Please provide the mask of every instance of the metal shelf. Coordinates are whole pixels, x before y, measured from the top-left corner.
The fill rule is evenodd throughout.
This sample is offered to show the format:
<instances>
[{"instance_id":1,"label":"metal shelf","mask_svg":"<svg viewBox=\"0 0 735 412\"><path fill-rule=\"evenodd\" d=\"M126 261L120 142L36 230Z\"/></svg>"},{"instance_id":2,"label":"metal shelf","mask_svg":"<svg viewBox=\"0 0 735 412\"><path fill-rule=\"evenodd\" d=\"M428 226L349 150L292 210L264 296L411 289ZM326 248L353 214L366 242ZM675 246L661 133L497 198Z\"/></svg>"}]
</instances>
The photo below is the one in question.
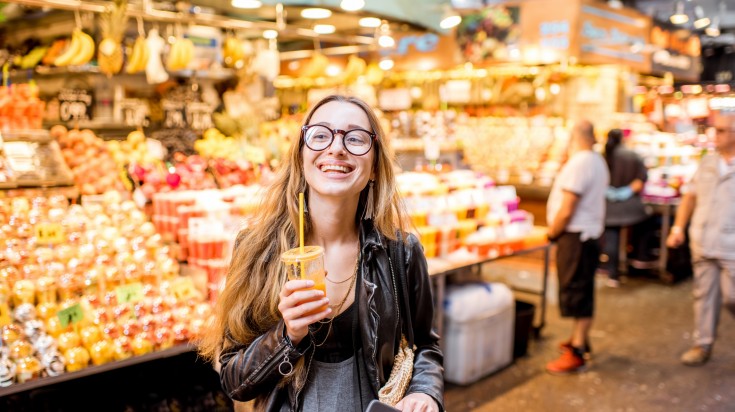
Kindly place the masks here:
<instances>
[{"instance_id":1,"label":"metal shelf","mask_svg":"<svg viewBox=\"0 0 735 412\"><path fill-rule=\"evenodd\" d=\"M14 384L0 389L0 397L18 393L84 377L98 374L134 365L175 356L195 350L194 346L190 344L183 344L164 350L155 352L140 356L135 356L125 360L89 367L76 372L64 373L58 376L41 378L40 379L19 384Z\"/></svg>"}]
</instances>

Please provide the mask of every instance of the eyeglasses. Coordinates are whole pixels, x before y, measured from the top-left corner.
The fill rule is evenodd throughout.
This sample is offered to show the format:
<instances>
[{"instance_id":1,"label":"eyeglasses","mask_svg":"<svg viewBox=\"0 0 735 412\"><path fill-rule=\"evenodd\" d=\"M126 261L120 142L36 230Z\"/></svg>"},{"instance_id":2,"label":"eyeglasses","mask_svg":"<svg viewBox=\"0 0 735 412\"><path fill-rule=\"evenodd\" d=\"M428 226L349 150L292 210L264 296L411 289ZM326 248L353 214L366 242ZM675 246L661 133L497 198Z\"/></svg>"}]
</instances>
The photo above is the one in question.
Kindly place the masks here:
<instances>
[{"instance_id":1,"label":"eyeglasses","mask_svg":"<svg viewBox=\"0 0 735 412\"><path fill-rule=\"evenodd\" d=\"M353 155L358 156L362 156L369 152L373 144L373 140L377 137L375 134L363 129L342 130L338 129L334 129L321 125L304 125L301 130L302 138L308 148L314 151L323 151L332 145L336 134L341 134L344 148Z\"/></svg>"}]
</instances>

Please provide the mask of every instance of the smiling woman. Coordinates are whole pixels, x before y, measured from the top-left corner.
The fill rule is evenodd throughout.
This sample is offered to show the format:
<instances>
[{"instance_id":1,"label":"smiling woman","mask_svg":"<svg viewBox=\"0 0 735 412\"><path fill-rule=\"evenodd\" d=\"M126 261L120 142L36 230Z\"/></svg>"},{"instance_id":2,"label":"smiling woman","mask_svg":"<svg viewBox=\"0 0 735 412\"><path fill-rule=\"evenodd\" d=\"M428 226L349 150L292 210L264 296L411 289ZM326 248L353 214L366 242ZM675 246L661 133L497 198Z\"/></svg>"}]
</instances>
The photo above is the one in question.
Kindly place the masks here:
<instances>
[{"instance_id":1,"label":"smiling woman","mask_svg":"<svg viewBox=\"0 0 735 412\"><path fill-rule=\"evenodd\" d=\"M405 411L443 411L443 369L437 334L432 331L433 303L425 258L417 238L404 232L406 217L396 186L393 153L371 107L354 97L330 96L317 103L306 117L298 142L293 145L286 163L259 208L252 227L238 236L224 289L217 301L214 323L201 344L201 354L212 360L219 358L223 386L233 400L255 400L255 409L274 411L298 410L341 411L363 411L388 382L404 333L415 347L413 373L405 391L397 393L398 409ZM315 289L312 280L288 279L278 257L298 244L298 194L302 192L306 194L305 245L323 247L327 277L326 292ZM399 297L403 285L412 292Z\"/></svg>"}]
</instances>

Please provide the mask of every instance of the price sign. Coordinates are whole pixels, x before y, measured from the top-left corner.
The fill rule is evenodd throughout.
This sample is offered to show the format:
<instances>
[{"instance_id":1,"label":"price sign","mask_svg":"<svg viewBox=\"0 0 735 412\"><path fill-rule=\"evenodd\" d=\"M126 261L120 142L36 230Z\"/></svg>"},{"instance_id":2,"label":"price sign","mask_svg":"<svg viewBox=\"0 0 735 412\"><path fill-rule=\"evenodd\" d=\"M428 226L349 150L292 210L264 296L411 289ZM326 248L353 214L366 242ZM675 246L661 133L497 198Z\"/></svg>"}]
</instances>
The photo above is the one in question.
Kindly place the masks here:
<instances>
[{"instance_id":1,"label":"price sign","mask_svg":"<svg viewBox=\"0 0 735 412\"><path fill-rule=\"evenodd\" d=\"M140 127L145 127L149 125L147 118L149 111L148 107L144 100L140 99L122 99L121 104L123 113L124 123L129 126Z\"/></svg>"},{"instance_id":2,"label":"price sign","mask_svg":"<svg viewBox=\"0 0 735 412\"><path fill-rule=\"evenodd\" d=\"M187 125L184 110L184 105L182 102L178 102L169 100L162 100L162 105L164 112L164 127L169 128L183 128L187 127Z\"/></svg>"},{"instance_id":3,"label":"price sign","mask_svg":"<svg viewBox=\"0 0 735 412\"><path fill-rule=\"evenodd\" d=\"M141 282L136 282L129 284L120 286L115 289L117 299L119 303L133 303L142 300L144 296L143 293L143 288Z\"/></svg>"},{"instance_id":4,"label":"price sign","mask_svg":"<svg viewBox=\"0 0 735 412\"><path fill-rule=\"evenodd\" d=\"M214 110L208 103L190 103L186 109L188 123L193 130L205 130L214 127L211 114Z\"/></svg>"},{"instance_id":5,"label":"price sign","mask_svg":"<svg viewBox=\"0 0 735 412\"><path fill-rule=\"evenodd\" d=\"M61 121L84 120L89 120L92 116L93 97L90 92L84 89L80 89L62 88L57 97L59 101L59 118Z\"/></svg>"},{"instance_id":6,"label":"price sign","mask_svg":"<svg viewBox=\"0 0 735 412\"><path fill-rule=\"evenodd\" d=\"M173 282L171 286L174 297L179 301L183 301L195 298L199 296L199 294L191 278L189 277L180 277Z\"/></svg>"},{"instance_id":7,"label":"price sign","mask_svg":"<svg viewBox=\"0 0 735 412\"><path fill-rule=\"evenodd\" d=\"M83 319L84 317L83 311L79 303L74 305L57 312L57 315L60 321L62 328L65 328L70 325L77 323Z\"/></svg>"},{"instance_id":8,"label":"price sign","mask_svg":"<svg viewBox=\"0 0 735 412\"><path fill-rule=\"evenodd\" d=\"M244 149L244 156L246 160L252 163L258 164L262 164L266 163L266 153L263 148L247 145Z\"/></svg>"},{"instance_id":9,"label":"price sign","mask_svg":"<svg viewBox=\"0 0 735 412\"><path fill-rule=\"evenodd\" d=\"M63 242L65 237L63 228L60 224L56 223L40 223L35 225L34 230L37 241L38 244L51 245L58 244Z\"/></svg>"}]
</instances>

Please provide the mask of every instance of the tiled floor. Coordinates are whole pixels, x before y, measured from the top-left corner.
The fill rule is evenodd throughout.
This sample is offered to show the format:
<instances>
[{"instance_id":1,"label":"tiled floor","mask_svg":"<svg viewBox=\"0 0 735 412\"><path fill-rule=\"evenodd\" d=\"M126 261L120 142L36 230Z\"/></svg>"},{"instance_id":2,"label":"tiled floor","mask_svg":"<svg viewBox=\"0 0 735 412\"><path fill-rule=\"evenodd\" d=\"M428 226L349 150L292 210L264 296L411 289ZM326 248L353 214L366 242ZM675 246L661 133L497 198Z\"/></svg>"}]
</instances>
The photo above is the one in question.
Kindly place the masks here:
<instances>
[{"instance_id":1,"label":"tiled floor","mask_svg":"<svg viewBox=\"0 0 735 412\"><path fill-rule=\"evenodd\" d=\"M543 366L558 355L557 344L569 336L569 322L560 318L557 306L550 306L547 315L547 325L542 332L541 339L530 343L527 356L516 360L512 365L473 384L466 386L447 385L445 401L448 412L475 411L590 411L609 412L735 411L735 321L729 313L722 313L719 330L720 334L711 360L706 366L695 368L680 365L677 357L690 346L692 321L691 280L669 286L650 279L632 278L619 289L597 288L596 321L592 331L593 361L589 370L581 374L561 377L547 374ZM524 262L524 270L528 270L528 262Z\"/></svg>"}]
</instances>

